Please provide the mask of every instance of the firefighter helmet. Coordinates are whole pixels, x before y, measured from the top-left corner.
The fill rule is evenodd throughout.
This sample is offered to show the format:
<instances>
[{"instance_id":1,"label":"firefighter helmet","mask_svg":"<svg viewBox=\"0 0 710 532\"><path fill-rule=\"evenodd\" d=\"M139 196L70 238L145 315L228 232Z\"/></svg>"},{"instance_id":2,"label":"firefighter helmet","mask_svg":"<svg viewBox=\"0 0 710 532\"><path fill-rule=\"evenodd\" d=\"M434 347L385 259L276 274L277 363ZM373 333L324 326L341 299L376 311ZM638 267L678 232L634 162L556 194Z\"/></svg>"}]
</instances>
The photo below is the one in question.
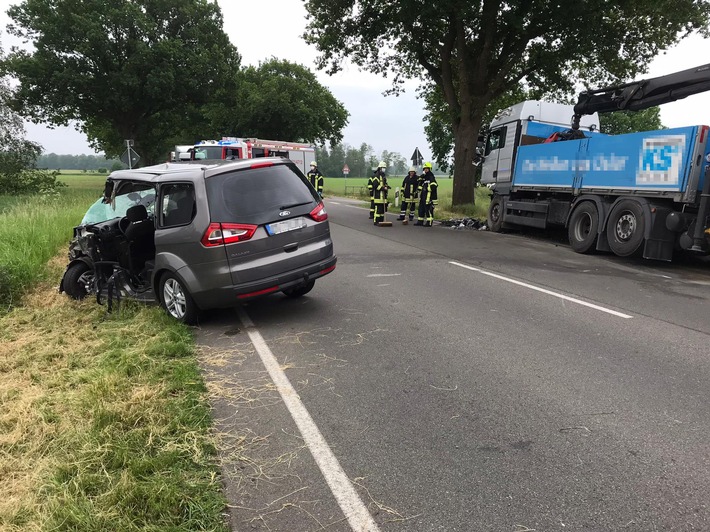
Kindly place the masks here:
<instances>
[{"instance_id":1,"label":"firefighter helmet","mask_svg":"<svg viewBox=\"0 0 710 532\"><path fill-rule=\"evenodd\" d=\"M430 170L432 169L432 165L431 162L425 162L423 166L424 169L429 168Z\"/></svg>"},{"instance_id":2,"label":"firefighter helmet","mask_svg":"<svg viewBox=\"0 0 710 532\"><path fill-rule=\"evenodd\" d=\"M310 164L311 167L317 167L317 165L316 161L312 161Z\"/></svg>"},{"instance_id":3,"label":"firefighter helmet","mask_svg":"<svg viewBox=\"0 0 710 532\"><path fill-rule=\"evenodd\" d=\"M416 172L416 168L414 166L410 166L408 171L411 172Z\"/></svg>"},{"instance_id":4,"label":"firefighter helmet","mask_svg":"<svg viewBox=\"0 0 710 532\"><path fill-rule=\"evenodd\" d=\"M378 168L387 168L387 164L383 161L381 161L378 166Z\"/></svg>"}]
</instances>

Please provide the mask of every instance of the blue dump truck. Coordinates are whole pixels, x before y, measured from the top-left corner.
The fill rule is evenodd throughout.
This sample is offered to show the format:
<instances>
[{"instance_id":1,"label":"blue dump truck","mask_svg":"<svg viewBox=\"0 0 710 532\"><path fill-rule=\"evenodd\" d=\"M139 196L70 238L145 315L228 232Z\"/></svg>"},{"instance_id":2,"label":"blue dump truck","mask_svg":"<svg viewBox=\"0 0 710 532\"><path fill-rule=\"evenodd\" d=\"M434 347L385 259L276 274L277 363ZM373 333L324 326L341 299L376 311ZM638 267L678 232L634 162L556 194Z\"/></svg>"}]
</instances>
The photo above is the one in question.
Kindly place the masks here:
<instances>
[{"instance_id":1,"label":"blue dump truck","mask_svg":"<svg viewBox=\"0 0 710 532\"><path fill-rule=\"evenodd\" d=\"M545 229L552 226L566 226L571 247L576 252L610 251L619 256L641 256L645 258L670 261L675 250L683 249L705 254L710 252L710 126L700 125L612 136L599 133L598 113L626 110L639 110L710 90L710 68L710 64L665 76L581 93L575 106L536 101L523 102L501 111L492 123L486 140L481 181L493 190L489 212L489 228L494 231L523 226ZM710 122L710 108L699 116Z\"/></svg>"}]
</instances>

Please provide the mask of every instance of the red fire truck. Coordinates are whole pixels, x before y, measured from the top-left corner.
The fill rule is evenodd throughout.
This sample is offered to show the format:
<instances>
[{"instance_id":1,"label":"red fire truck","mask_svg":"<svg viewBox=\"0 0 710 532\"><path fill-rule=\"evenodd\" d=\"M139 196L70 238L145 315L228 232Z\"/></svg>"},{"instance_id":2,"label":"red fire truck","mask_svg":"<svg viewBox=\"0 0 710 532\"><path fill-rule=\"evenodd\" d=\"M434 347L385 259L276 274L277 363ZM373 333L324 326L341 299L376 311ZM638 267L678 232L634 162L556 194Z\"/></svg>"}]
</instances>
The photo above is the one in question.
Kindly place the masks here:
<instances>
[{"instance_id":1,"label":"red fire truck","mask_svg":"<svg viewBox=\"0 0 710 532\"><path fill-rule=\"evenodd\" d=\"M294 162L304 174L308 172L310 165L315 159L315 147L308 144L283 141L252 138L224 137L220 140L201 141L185 152L176 150L178 160L234 159L247 159L271 156L279 156L287 158Z\"/></svg>"}]
</instances>

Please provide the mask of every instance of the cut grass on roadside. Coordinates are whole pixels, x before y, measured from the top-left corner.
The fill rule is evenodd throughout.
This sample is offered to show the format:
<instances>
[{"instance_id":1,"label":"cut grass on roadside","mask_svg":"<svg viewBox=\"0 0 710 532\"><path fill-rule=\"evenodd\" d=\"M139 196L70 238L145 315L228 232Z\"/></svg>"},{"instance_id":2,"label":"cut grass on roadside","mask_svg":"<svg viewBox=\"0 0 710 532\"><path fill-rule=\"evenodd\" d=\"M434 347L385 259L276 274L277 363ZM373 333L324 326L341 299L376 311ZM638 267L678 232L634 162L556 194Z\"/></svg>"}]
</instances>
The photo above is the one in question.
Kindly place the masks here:
<instances>
[{"instance_id":1,"label":"cut grass on roadside","mask_svg":"<svg viewBox=\"0 0 710 532\"><path fill-rule=\"evenodd\" d=\"M209 408L189 329L168 318L160 309L126 301L119 312L110 314L92 298L78 304L56 290L66 263L67 244L86 209L99 196L103 183L79 179L54 197L0 198L0 421L0 531L75 530L79 531L154 530L226 530L225 503L215 459Z\"/></svg>"},{"instance_id":2,"label":"cut grass on roadside","mask_svg":"<svg viewBox=\"0 0 710 532\"><path fill-rule=\"evenodd\" d=\"M139 530L227 530L222 513L225 505L214 457L215 450L209 433L211 420L204 384L197 367L190 330L168 318L160 309L129 302L123 304L120 312L109 315L93 301L75 302L57 293L54 283L44 284L26 296L23 305L0 317L0 488L0 530L81 530L92 531ZM60 275L65 260L57 258L51 268L54 275Z\"/></svg>"}]
</instances>

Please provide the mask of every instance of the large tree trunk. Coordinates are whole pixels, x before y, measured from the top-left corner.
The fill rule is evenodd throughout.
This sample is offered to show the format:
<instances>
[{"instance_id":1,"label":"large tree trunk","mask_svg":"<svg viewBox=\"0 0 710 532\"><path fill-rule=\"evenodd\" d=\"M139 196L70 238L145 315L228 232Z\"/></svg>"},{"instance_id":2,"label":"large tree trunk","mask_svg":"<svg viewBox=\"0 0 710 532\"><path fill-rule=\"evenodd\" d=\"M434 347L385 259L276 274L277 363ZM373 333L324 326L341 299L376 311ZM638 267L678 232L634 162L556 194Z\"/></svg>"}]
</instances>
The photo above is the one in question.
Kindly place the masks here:
<instances>
[{"instance_id":1,"label":"large tree trunk","mask_svg":"<svg viewBox=\"0 0 710 532\"><path fill-rule=\"evenodd\" d=\"M475 181L476 167L472 164L476 153L476 148L482 120L481 113L476 112L473 116L462 116L458 124L453 124L454 140L454 176L452 206L475 203Z\"/></svg>"}]
</instances>

